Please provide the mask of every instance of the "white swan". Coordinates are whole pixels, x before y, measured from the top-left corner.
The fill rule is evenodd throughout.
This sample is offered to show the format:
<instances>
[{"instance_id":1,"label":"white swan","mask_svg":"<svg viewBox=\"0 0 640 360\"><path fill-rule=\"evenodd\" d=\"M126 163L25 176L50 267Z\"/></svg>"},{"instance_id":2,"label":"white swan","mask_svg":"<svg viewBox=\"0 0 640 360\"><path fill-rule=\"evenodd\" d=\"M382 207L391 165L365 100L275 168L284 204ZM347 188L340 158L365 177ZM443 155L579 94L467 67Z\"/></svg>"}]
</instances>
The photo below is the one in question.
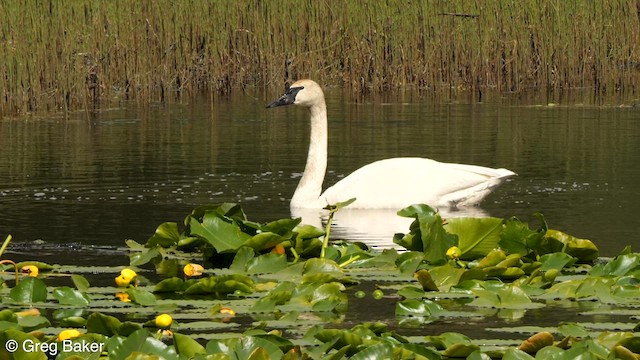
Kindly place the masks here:
<instances>
[{"instance_id":1,"label":"white swan","mask_svg":"<svg viewBox=\"0 0 640 360\"><path fill-rule=\"evenodd\" d=\"M327 112L323 91L317 83L308 79L294 82L280 98L267 105L268 108L292 104L308 108L310 112L311 129L308 156L303 175L290 202L291 209L309 208L314 209L321 209L329 205L355 197L356 201L348 208L381 209L399 209L417 203L424 203L434 207L455 207L476 205L507 178L517 174L507 169L496 169L479 166L441 162L424 158L408 157L384 159L366 165L344 178L321 194L322 185L327 165Z\"/></svg>"}]
</instances>

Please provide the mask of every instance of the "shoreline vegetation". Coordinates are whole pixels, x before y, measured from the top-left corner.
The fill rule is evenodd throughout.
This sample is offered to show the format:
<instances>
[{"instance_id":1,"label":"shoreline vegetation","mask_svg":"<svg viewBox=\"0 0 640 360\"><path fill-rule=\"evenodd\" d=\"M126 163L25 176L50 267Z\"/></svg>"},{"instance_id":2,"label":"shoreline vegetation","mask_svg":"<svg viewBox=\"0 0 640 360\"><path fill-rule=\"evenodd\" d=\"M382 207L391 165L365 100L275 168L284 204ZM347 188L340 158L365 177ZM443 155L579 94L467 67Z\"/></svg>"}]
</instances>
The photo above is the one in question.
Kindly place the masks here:
<instances>
[{"instance_id":1,"label":"shoreline vegetation","mask_svg":"<svg viewBox=\"0 0 640 360\"><path fill-rule=\"evenodd\" d=\"M310 3L290 0L258 1L159 1L155 2L82 0L74 1L4 1L0 6L3 17L0 35L0 116L52 111L92 110L120 100L128 100L142 103L184 101L196 96L226 94L248 88L281 89L287 80L310 77L327 85L342 86L354 96L410 88L432 92L469 91L481 99L484 91L507 93L541 92L559 93L588 88L597 96L621 93L636 94L640 83L640 1L502 1L498 0L451 2L422 1L350 2L331 0Z\"/></svg>"}]
</instances>

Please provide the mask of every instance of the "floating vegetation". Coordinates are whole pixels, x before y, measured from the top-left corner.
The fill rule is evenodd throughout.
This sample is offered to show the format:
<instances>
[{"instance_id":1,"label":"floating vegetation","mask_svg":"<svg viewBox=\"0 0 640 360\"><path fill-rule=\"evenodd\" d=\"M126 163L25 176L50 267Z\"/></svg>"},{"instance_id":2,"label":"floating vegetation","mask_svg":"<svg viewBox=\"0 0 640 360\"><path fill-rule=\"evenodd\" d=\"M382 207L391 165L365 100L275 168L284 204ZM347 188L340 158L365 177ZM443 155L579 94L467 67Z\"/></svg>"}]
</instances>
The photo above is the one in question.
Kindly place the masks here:
<instances>
[{"instance_id":1,"label":"floating vegetation","mask_svg":"<svg viewBox=\"0 0 640 360\"><path fill-rule=\"evenodd\" d=\"M241 207L233 203L195 208L182 224L162 223L144 245L129 240L130 262L127 267L109 268L63 266L29 262L40 270L14 275L16 267L7 263L2 281L3 308L0 312L0 341L8 345L0 349L2 359L44 359L48 356L121 359L155 356L166 359L432 359L456 358L479 359L497 358L512 359L637 358L640 354L637 317L629 317L640 305L640 255L627 248L613 259L601 259L593 242L550 229L541 214L539 227L534 229L517 219L477 218L445 219L425 204L402 209L398 214L415 218L407 234L396 234L395 241L407 249L401 252L394 249L374 251L362 244L325 240L325 230L301 224L299 219L282 219L267 223L248 221ZM554 326L493 327L487 330L520 335L517 339L477 340L458 331L416 336L415 331L431 324L465 322L478 317L496 316L518 321L529 311L542 308L557 312L556 302L577 303L595 301L609 307L625 321L559 323ZM343 325L352 301L370 296L393 308L395 321ZM90 284L93 272L113 272L110 283ZM403 335L403 330L414 329L412 337Z\"/></svg>"},{"instance_id":2,"label":"floating vegetation","mask_svg":"<svg viewBox=\"0 0 640 360\"><path fill-rule=\"evenodd\" d=\"M90 109L122 99L144 102L171 101L194 97L202 93L227 93L235 89L281 87L285 79L311 77L326 84L343 85L356 94L412 86L439 92L496 90L502 92L519 92L535 89L549 92L588 87L597 94L621 92L635 93L640 79L640 28L636 0L596 1L507 2L495 0L477 2L387 1L344 2L335 0L307 3L293 0L212 2L208 1L179 2L169 1L144 2L87 0L61 3L53 1L27 2L13 1L0 4L4 27L0 27L0 115L52 110Z\"/></svg>"}]
</instances>

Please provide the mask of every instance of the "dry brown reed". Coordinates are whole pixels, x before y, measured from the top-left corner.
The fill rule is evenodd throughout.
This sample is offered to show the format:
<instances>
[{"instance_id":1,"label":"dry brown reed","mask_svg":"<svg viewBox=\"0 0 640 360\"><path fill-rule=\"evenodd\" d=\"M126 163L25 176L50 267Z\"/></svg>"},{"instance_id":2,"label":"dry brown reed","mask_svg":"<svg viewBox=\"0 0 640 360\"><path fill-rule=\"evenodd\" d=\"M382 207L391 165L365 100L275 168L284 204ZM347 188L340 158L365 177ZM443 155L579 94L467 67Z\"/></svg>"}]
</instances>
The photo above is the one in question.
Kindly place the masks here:
<instances>
[{"instance_id":1,"label":"dry brown reed","mask_svg":"<svg viewBox=\"0 0 640 360\"><path fill-rule=\"evenodd\" d=\"M361 1L326 0L316 1L284 0L148 1L122 0L17 0L0 3L0 115L56 110L90 109L122 98L144 102L171 101L204 93L225 93L248 86L281 88L286 79L310 77L327 84L343 85L357 93L388 90L409 86L436 91L454 90L517 92L528 90L555 91L588 87L597 92L637 92L640 76L640 0L586 1L569 0Z\"/></svg>"}]
</instances>

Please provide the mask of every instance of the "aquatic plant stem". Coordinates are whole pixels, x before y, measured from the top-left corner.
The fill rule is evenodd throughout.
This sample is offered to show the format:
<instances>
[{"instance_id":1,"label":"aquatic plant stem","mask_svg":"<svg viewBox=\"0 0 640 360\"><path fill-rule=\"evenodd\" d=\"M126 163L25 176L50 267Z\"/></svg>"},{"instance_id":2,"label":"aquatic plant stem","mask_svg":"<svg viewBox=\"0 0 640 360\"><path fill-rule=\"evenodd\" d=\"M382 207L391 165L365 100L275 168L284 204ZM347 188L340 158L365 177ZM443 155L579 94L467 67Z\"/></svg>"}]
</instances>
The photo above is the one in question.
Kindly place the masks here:
<instances>
[{"instance_id":1,"label":"aquatic plant stem","mask_svg":"<svg viewBox=\"0 0 640 360\"><path fill-rule=\"evenodd\" d=\"M330 208L328 220L327 224L325 228L325 235L323 241L322 250L321 248L320 258L324 258L325 256L325 250L328 246L333 218L334 214L337 209L335 207L331 209Z\"/></svg>"},{"instance_id":2,"label":"aquatic plant stem","mask_svg":"<svg viewBox=\"0 0 640 360\"><path fill-rule=\"evenodd\" d=\"M6 249L8 245L12 239L12 235L9 234L4 241L2 246L0 249L0 256L2 256L2 255Z\"/></svg>"},{"instance_id":3,"label":"aquatic plant stem","mask_svg":"<svg viewBox=\"0 0 640 360\"><path fill-rule=\"evenodd\" d=\"M19 272L17 266L17 265L14 261L10 260L1 260L0 262L0 266L2 264L6 264L8 263L13 265L15 274L16 285L18 285L19 281Z\"/></svg>"}]
</instances>

